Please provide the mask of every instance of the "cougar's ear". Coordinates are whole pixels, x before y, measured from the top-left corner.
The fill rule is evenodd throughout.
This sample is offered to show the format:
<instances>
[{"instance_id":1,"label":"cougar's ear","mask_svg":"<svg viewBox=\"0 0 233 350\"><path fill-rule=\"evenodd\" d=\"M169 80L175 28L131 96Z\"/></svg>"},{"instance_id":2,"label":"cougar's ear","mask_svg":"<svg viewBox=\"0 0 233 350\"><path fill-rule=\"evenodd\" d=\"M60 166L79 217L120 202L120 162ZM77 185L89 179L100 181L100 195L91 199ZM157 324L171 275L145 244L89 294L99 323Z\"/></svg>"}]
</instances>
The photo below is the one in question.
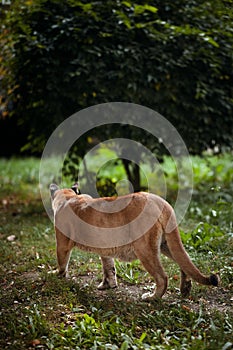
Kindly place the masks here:
<instances>
[{"instance_id":1,"label":"cougar's ear","mask_svg":"<svg viewBox=\"0 0 233 350\"><path fill-rule=\"evenodd\" d=\"M78 188L78 183L76 183L70 188L77 194L81 193L80 192Z\"/></svg>"},{"instance_id":2,"label":"cougar's ear","mask_svg":"<svg viewBox=\"0 0 233 350\"><path fill-rule=\"evenodd\" d=\"M50 194L52 199L54 199L55 193L58 189L59 191L59 187L55 184L50 184Z\"/></svg>"}]
</instances>

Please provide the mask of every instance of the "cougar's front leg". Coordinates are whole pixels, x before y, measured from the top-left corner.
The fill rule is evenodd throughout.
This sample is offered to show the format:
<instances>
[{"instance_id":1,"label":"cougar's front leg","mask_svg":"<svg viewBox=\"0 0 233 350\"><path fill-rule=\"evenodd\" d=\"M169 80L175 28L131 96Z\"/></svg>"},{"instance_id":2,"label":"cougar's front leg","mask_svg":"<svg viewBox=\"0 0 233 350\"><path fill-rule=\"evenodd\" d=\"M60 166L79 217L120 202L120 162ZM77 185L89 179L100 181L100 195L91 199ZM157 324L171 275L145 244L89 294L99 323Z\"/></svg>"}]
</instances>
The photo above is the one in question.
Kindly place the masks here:
<instances>
[{"instance_id":1,"label":"cougar's front leg","mask_svg":"<svg viewBox=\"0 0 233 350\"><path fill-rule=\"evenodd\" d=\"M65 237L60 231L56 232L56 239L57 243L56 248L57 257L58 269L58 274L63 277L67 277L68 275L68 267L71 251L74 245L74 244L69 238Z\"/></svg>"},{"instance_id":2,"label":"cougar's front leg","mask_svg":"<svg viewBox=\"0 0 233 350\"><path fill-rule=\"evenodd\" d=\"M116 271L115 267L114 260L113 258L105 257L101 257L103 274L103 279L101 283L99 284L98 289L102 290L105 289L109 288L113 288L117 287Z\"/></svg>"}]
</instances>

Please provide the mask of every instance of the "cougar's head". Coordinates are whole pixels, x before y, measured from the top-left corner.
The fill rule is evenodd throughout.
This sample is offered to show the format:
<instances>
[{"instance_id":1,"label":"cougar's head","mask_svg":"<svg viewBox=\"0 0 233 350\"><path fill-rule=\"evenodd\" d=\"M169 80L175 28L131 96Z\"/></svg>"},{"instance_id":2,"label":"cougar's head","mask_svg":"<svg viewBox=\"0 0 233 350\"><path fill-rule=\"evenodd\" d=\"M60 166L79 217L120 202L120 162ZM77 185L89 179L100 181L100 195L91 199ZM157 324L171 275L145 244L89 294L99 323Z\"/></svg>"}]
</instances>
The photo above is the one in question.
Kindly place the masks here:
<instances>
[{"instance_id":1,"label":"cougar's head","mask_svg":"<svg viewBox=\"0 0 233 350\"><path fill-rule=\"evenodd\" d=\"M53 200L55 196L55 193L59 190L61 189L55 184L50 184L50 191L51 199ZM78 183L76 183L70 188L72 189L64 189L64 194L68 191L72 190L76 193L74 194L80 194L79 188L78 187Z\"/></svg>"}]
</instances>

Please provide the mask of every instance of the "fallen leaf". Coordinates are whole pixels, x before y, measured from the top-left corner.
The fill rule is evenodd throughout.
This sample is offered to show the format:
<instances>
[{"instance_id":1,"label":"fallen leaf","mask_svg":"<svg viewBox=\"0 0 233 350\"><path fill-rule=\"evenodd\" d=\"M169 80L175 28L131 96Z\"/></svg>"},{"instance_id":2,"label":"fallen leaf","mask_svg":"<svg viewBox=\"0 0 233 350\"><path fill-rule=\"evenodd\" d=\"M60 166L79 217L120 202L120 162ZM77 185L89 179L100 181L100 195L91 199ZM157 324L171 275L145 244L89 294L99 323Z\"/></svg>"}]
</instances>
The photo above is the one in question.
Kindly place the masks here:
<instances>
[{"instance_id":1,"label":"fallen leaf","mask_svg":"<svg viewBox=\"0 0 233 350\"><path fill-rule=\"evenodd\" d=\"M174 274L173 279L177 281L178 279L179 281L179 275L175 275Z\"/></svg>"},{"instance_id":2,"label":"fallen leaf","mask_svg":"<svg viewBox=\"0 0 233 350\"><path fill-rule=\"evenodd\" d=\"M39 339L35 339L31 341L30 344L30 345L35 346L42 344L41 343Z\"/></svg>"},{"instance_id":3,"label":"fallen leaf","mask_svg":"<svg viewBox=\"0 0 233 350\"><path fill-rule=\"evenodd\" d=\"M8 205L8 201L5 199L3 199L2 202L3 206L7 206Z\"/></svg>"},{"instance_id":4,"label":"fallen leaf","mask_svg":"<svg viewBox=\"0 0 233 350\"><path fill-rule=\"evenodd\" d=\"M16 238L16 236L15 235L11 235L7 237L7 240L10 242L14 241Z\"/></svg>"},{"instance_id":5,"label":"fallen leaf","mask_svg":"<svg viewBox=\"0 0 233 350\"><path fill-rule=\"evenodd\" d=\"M182 309L186 311L189 311L190 313L191 310L188 306L184 305L182 305Z\"/></svg>"}]
</instances>

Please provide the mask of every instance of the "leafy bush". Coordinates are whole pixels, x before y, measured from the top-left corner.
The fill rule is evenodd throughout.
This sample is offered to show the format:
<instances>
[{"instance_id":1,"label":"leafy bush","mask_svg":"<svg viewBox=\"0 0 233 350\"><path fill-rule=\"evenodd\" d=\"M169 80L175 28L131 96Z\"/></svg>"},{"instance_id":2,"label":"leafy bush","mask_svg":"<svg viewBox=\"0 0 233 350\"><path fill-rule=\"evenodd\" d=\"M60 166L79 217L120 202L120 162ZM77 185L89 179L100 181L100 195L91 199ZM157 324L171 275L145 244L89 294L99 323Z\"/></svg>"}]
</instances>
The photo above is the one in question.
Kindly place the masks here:
<instances>
[{"instance_id":1,"label":"leafy bush","mask_svg":"<svg viewBox=\"0 0 233 350\"><path fill-rule=\"evenodd\" d=\"M232 146L232 98L231 94L232 80L232 46L233 40L232 29L232 7L231 1L218 0L214 2L196 0L191 2L157 1L143 1L140 5L132 1L109 1L105 2L70 0L63 2L56 0L15 0L3 16L0 41L3 48L0 55L2 67L0 74L3 78L1 103L4 116L13 111L18 122L28 134L28 148L35 151L41 151L47 138L56 126L74 112L94 104L111 101L122 101L138 103L155 109L171 121L181 134L192 153L199 153L208 148L217 150ZM141 131L138 139L148 141L148 136ZM150 148L155 149L155 140L150 139ZM104 136L106 128L100 131ZM161 148L160 153L166 150ZM115 128L111 132L113 136Z\"/></svg>"},{"instance_id":2,"label":"leafy bush","mask_svg":"<svg viewBox=\"0 0 233 350\"><path fill-rule=\"evenodd\" d=\"M189 246L193 246L196 250L201 251L207 251L205 252L212 251L217 252L221 247L221 242L225 237L225 232L221 230L218 226L211 225L206 222L202 222L198 224L196 228L189 233L185 234L181 234L185 244ZM224 239L224 243L225 245L225 241Z\"/></svg>"}]
</instances>

